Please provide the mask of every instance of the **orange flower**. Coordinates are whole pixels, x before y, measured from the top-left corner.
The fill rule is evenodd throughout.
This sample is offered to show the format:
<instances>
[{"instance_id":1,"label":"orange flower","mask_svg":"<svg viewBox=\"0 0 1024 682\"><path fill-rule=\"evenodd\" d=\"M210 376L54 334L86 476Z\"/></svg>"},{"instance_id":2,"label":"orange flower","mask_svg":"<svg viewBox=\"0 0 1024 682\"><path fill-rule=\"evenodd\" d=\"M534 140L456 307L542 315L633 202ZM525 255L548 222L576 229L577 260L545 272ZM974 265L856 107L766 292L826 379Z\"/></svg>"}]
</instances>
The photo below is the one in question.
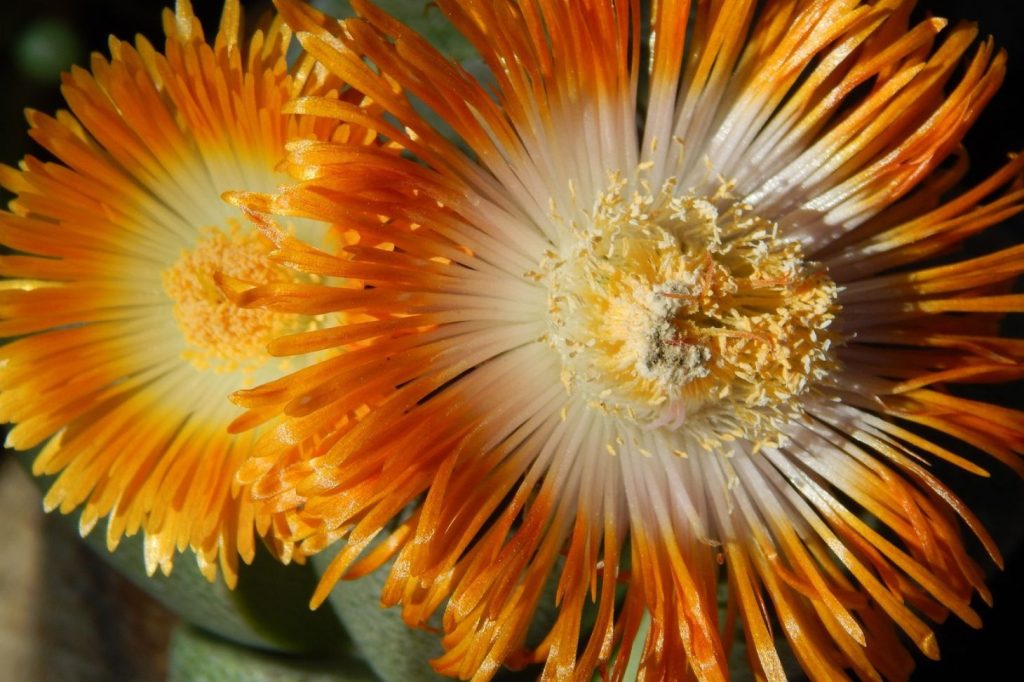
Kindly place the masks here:
<instances>
[{"instance_id":1,"label":"orange flower","mask_svg":"<svg viewBox=\"0 0 1024 682\"><path fill-rule=\"evenodd\" d=\"M618 680L646 618L639 665L649 678L725 680L728 645L741 627L756 675L783 679L775 631L814 679L906 679L913 665L899 632L930 658L939 654L929 621L952 614L977 625L972 594L988 599L981 571L965 552L959 527L966 524L998 563L998 552L974 516L927 468L936 459L982 474L982 468L939 444L948 434L1021 471L1024 414L951 393L951 384L1018 378L1024 344L997 337L998 315L1024 309L1024 299L1005 288L1024 268L1021 246L942 266L928 260L1022 209L1021 156L966 193L944 200L967 166L958 143L1003 79L1005 59L987 40L971 52L976 29L934 18L910 25L911 0L653 2L648 25L637 0L437 0L440 8L481 53L495 80L486 88L367 1L353 2L361 18L338 24L291 0L279 2L310 55L390 112L386 117L315 97L298 100L295 111L370 128L408 150L401 158L370 147L313 142L294 145L288 162L301 182L272 195L238 195L278 248L276 259L310 275L358 278L368 285L359 293L322 286L258 286L232 294L238 304L295 312L359 311L375 321L286 336L274 344L278 353L344 350L329 360L236 396L237 403L262 414L278 409L290 418L239 475L254 490L260 515L284 511L283 538L313 552L346 537L313 602L321 602L338 578L355 577L395 557L383 595L412 625L427 626L439 610L446 653L433 664L447 675L486 680L501 666L542 661L547 679L589 679L597 669ZM317 219L360 234L343 259L324 253L277 229L268 214ZM556 585L557 615L542 638L528 632L549 583ZM470 157L420 118L414 100L431 108L474 153ZM319 450L296 452L291 445L326 434ZM724 618L719 618L719 586L729 594Z\"/></svg>"},{"instance_id":2,"label":"orange flower","mask_svg":"<svg viewBox=\"0 0 1024 682\"><path fill-rule=\"evenodd\" d=\"M295 277L266 257L270 247L220 195L241 186L271 191L285 176L277 170L288 139L341 139L353 131L335 121L286 113L285 104L295 96L313 93L336 98L337 80L305 59L290 68L285 61L291 33L277 18L243 43L239 2L227 0L214 44L208 44L187 0L179 0L176 11L165 10L166 49L162 55L142 37L133 45L112 38L109 59L94 54L90 72L77 67L64 77L63 92L71 111L51 116L29 111L30 133L57 161L26 158L19 169L0 167L0 184L16 194L8 213L0 213L0 242L16 251L1 258L0 307L0 336L19 337L0 347L0 420L13 422L6 445L23 450L43 444L34 466L35 474L58 475L45 499L46 509L81 510L80 525L83 535L106 515L108 544L113 550L122 536L144 531L147 570L170 572L175 552L192 548L204 574L213 579L219 562L229 585L236 580L238 554L250 561L254 550L253 507L233 482L237 465L247 457L255 435L228 436L226 429L235 415L226 398L231 391L276 377L283 366L264 350L271 337L319 324L307 318L237 309L218 292L214 273L262 284ZM325 246L328 231L319 224L295 225L304 238Z\"/></svg>"}]
</instances>

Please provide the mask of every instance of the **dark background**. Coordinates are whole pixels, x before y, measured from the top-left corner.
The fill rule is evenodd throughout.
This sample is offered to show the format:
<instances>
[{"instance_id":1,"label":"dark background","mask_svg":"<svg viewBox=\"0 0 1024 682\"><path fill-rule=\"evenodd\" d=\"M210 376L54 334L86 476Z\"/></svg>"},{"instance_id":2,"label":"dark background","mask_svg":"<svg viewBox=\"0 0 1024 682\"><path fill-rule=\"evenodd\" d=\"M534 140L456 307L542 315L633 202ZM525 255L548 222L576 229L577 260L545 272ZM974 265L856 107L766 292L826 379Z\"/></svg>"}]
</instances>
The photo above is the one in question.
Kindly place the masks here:
<instances>
[{"instance_id":1,"label":"dark background","mask_svg":"<svg viewBox=\"0 0 1024 682\"><path fill-rule=\"evenodd\" d=\"M72 63L87 64L90 51L106 52L107 35L129 38L140 32L158 45L162 42L160 10L167 3L136 0L35 0L10 3L4 9L0 32L0 163L14 164L26 153L39 153L25 134L24 108L31 107L50 113L60 107L59 72ZM990 583L997 602L992 610L978 604L986 628L978 632L952 620L940 628L939 641L943 654L941 663L922 662L913 680L1004 678L1018 667L1024 631L1019 619L1024 611L1024 553L1021 549L1024 530L1024 486L1014 475L996 463L990 467L994 477L985 481L964 476L940 463L935 471L968 501L990 528L1007 556L1007 571L995 573ZM965 140L972 157L971 179L978 179L1002 164L1008 151L1024 150L1024 42L1019 37L1024 29L1024 3L975 0L920 0L917 13L978 21L984 34L990 34L1011 54L1007 83ZM1018 218L968 247L979 252L1021 241L1024 219ZM194 7L211 37L215 33L222 0L194 0ZM1024 388L1019 384L980 393L1004 404L1024 405ZM269 1L245 2L251 21L267 9ZM1024 336L1019 319L1007 321L1011 335Z\"/></svg>"}]
</instances>

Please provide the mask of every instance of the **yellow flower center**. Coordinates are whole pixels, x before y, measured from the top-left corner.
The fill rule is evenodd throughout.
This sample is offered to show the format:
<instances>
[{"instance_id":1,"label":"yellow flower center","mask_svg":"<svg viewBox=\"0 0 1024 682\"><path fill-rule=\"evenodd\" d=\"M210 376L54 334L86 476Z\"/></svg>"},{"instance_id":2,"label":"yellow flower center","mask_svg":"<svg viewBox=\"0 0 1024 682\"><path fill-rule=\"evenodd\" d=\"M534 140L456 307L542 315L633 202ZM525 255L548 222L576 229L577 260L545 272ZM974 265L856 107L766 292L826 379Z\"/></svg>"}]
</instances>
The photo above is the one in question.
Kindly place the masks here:
<instances>
[{"instance_id":1,"label":"yellow flower center","mask_svg":"<svg viewBox=\"0 0 1024 682\"><path fill-rule=\"evenodd\" d=\"M600 196L591 212L567 225L574 238L561 254L548 254L540 275L549 287L549 343L562 355L562 379L571 394L579 394L594 408L652 428L685 429L706 447L735 438L762 439L770 432L769 425L793 410L793 401L834 369L832 321L836 310L836 286L819 268L803 260L799 244L779 238L774 224L751 213L747 207L721 198L674 197L675 181L670 179L658 192L630 190L625 181L615 176L611 189Z\"/></svg>"},{"instance_id":2,"label":"yellow flower center","mask_svg":"<svg viewBox=\"0 0 1024 682\"><path fill-rule=\"evenodd\" d=\"M216 285L214 277L217 273L255 284L291 280L285 269L275 264L268 258L269 246L256 232L242 230L237 224L232 224L228 234L216 228L207 231L191 250L183 252L177 262L162 272L163 288L173 302L173 314L181 333L191 347L182 355L199 369L221 372L256 369L270 359L265 349L271 340L292 330L287 316L260 309L241 309L227 300Z\"/></svg>"}]
</instances>

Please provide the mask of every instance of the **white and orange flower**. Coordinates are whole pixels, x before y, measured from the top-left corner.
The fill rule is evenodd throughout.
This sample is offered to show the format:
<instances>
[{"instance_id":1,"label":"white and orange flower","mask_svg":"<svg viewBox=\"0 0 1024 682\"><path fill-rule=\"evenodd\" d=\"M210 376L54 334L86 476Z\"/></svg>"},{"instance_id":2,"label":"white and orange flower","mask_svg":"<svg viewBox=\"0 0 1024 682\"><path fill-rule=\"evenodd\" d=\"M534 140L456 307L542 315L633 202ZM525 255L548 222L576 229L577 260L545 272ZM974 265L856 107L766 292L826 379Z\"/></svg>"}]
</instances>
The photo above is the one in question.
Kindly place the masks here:
<instances>
[{"instance_id":1,"label":"white and orange flower","mask_svg":"<svg viewBox=\"0 0 1024 682\"><path fill-rule=\"evenodd\" d=\"M33 466L38 475L58 475L44 500L47 509L79 510L82 534L107 516L107 541L112 550L123 536L144 531L147 570L170 572L175 553L191 547L204 574L213 580L219 562L229 585L235 582L238 555L250 561L255 550L252 506L233 481L238 464L248 456L255 434L229 436L226 429L238 412L227 401L228 393L278 376L283 365L265 352L271 338L317 324L308 318L237 309L221 295L214 280L218 274L262 285L295 276L266 258L270 246L221 195L240 188L271 190L287 177L278 170L287 140L354 137L353 129L330 120L286 113L286 102L305 93L337 98L339 81L305 58L290 67L285 59L292 33L277 17L245 40L239 2L227 0L214 44L208 44L187 0L179 0L175 11L164 10L166 45L163 54L141 37L134 45L111 38L109 58L94 54L89 71L77 67L64 77L62 90L71 111L52 116L30 111L31 135L55 160L25 159L19 169L0 167L0 184L16 195L8 212L0 213L0 243L12 249L0 261L0 336L17 337L0 347L0 420L13 423L6 445L23 450L43 445ZM298 225L303 237L326 248L331 239L322 225Z\"/></svg>"},{"instance_id":2,"label":"white and orange flower","mask_svg":"<svg viewBox=\"0 0 1024 682\"><path fill-rule=\"evenodd\" d=\"M929 462L943 460L979 474L982 468L941 444L950 435L1021 472L1024 414L956 395L953 384L1020 378L1024 343L998 337L998 317L1024 305L1006 286L1024 270L1024 247L1015 247L967 260L930 260L1024 208L1020 156L976 187L947 200L967 165L959 142L1003 79L1006 57L972 27L933 18L911 24L911 0L720 0L651 2L649 20L639 0L437 0L438 6L481 53L494 79L485 87L369 2L354 1L359 17L339 24L292 0L279 7L311 56L387 111L380 115L314 96L296 101L298 113L366 127L408 150L400 157L373 147L310 141L292 145L289 164L299 182L276 193L235 195L277 245L274 259L311 276L351 277L367 283L362 292L299 283L231 290L235 303L278 311L366 313L373 321L289 335L273 345L283 355L342 349L335 357L235 397L257 415L280 410L289 418L239 474L255 495L259 514L284 513L278 532L310 553L346 539L313 601L321 602L339 577L355 577L395 557L383 595L414 626L441 626L446 653L433 664L447 675L487 680L502 666L542 661L546 679L590 679L596 669L619 680L637 635L644 679L726 680L728 646L741 628L757 678L784 678L775 635L781 636L813 679L906 679L913 664L900 633L930 658L940 653L930 625L949 613L977 625L972 594L988 598L981 571L964 549L960 526L968 527L998 563L998 551L969 510L930 472ZM324 253L277 228L272 215L315 219L359 233L343 258ZM537 640L527 634L550 580L556 583L557 616ZM470 156L423 121L418 104L431 108L474 153ZM313 436L326 438L318 450L293 449ZM728 594L724 617L717 606L720 585Z\"/></svg>"}]
</instances>

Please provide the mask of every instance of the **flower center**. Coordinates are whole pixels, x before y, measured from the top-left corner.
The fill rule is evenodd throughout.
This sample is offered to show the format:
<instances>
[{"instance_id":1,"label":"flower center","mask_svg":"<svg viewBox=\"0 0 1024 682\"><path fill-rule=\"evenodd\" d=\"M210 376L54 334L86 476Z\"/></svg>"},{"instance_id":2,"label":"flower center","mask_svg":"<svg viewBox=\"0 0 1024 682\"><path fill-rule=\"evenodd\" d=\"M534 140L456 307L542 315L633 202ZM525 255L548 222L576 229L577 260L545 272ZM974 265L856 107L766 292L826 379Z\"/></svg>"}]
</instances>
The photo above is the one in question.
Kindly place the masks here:
<instances>
[{"instance_id":1,"label":"flower center","mask_svg":"<svg viewBox=\"0 0 1024 682\"><path fill-rule=\"evenodd\" d=\"M269 358L265 348L271 340L292 330L287 317L266 310L239 308L225 298L214 281L215 274L220 272L230 277L257 284L291 280L285 269L273 263L268 257L269 247L257 233L243 230L235 223L227 233L215 228L208 230L192 250L183 252L177 262L162 272L163 288L173 302L173 314L182 335L190 347L182 355L199 369L221 372L256 369Z\"/></svg>"},{"instance_id":2,"label":"flower center","mask_svg":"<svg viewBox=\"0 0 1024 682\"><path fill-rule=\"evenodd\" d=\"M832 323L836 310L836 287L818 266L803 260L799 244L779 238L774 224L751 213L747 206L717 198L674 196L675 182L672 178L657 192L631 189L621 177L614 177L611 188L597 199L593 210L567 225L573 237L560 254L548 254L540 275L549 287L549 343L562 355L562 378L570 394L582 396L591 407L652 428L685 429L707 448L733 438L764 439L772 422L796 411L794 400L834 369Z\"/></svg>"}]
</instances>

